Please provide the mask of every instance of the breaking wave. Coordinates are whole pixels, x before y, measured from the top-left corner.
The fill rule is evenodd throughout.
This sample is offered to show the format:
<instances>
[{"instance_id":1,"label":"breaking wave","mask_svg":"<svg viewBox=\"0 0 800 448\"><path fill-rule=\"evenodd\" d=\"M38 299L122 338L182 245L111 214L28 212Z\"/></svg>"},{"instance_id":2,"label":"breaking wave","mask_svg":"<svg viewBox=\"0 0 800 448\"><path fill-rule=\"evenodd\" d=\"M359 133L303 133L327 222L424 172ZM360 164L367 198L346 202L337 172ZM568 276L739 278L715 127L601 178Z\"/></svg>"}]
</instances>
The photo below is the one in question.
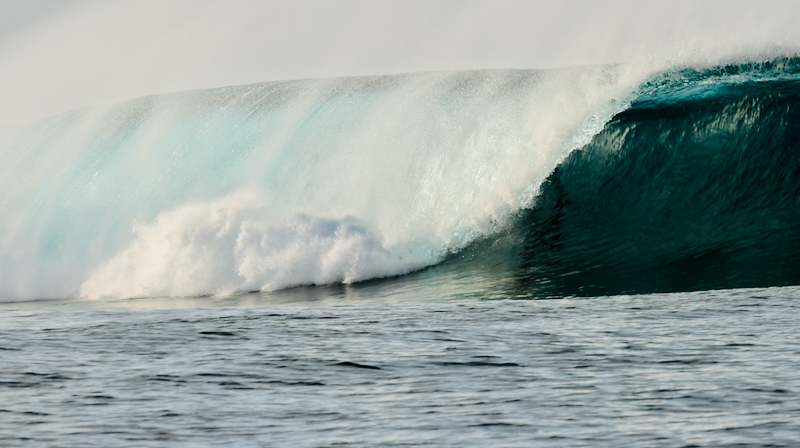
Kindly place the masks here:
<instances>
[{"instance_id":1,"label":"breaking wave","mask_svg":"<svg viewBox=\"0 0 800 448\"><path fill-rule=\"evenodd\" d=\"M0 224L0 295L3 301L72 296L99 297L177 296L220 294L391 277L422 269L499 269L532 296L601 294L797 284L800 278L797 253L800 248L800 62L787 58L653 74L620 65L544 71L484 71L279 82L147 97L108 108L87 109L33 123L0 146L0 205L6 217Z\"/></svg>"}]
</instances>

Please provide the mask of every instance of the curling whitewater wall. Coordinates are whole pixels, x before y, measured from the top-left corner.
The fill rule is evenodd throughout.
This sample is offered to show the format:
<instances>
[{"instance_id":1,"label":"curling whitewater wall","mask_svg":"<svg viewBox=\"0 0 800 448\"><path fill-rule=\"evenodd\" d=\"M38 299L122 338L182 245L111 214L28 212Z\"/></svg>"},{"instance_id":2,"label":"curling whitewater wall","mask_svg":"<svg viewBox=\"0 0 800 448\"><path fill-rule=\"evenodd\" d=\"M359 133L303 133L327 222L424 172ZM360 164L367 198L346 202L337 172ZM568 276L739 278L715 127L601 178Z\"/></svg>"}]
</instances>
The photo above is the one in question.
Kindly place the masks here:
<instances>
[{"instance_id":1,"label":"curling whitewater wall","mask_svg":"<svg viewBox=\"0 0 800 448\"><path fill-rule=\"evenodd\" d=\"M279 82L148 97L105 108L87 109L39 121L8 137L0 147L0 211L0 301L76 296L117 297L219 294L400 275L435 263L476 239L504 228L509 217L530 204L540 184L571 151L588 143L612 116L624 108L644 76L620 65L545 71L488 71L416 74L359 78Z\"/></svg>"}]
</instances>

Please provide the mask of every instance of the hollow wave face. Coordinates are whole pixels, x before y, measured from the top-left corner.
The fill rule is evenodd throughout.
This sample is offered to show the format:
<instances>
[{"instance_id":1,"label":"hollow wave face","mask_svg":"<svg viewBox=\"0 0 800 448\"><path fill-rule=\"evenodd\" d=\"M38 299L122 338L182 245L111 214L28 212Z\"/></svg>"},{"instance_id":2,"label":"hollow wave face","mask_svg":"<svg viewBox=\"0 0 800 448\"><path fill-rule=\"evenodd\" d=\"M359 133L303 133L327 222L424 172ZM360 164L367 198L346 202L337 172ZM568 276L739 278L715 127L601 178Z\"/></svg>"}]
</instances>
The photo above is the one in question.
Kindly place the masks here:
<instances>
[{"instance_id":1,"label":"hollow wave face","mask_svg":"<svg viewBox=\"0 0 800 448\"><path fill-rule=\"evenodd\" d=\"M550 174L532 208L521 211L515 224L501 237L479 243L480 252L492 247L516 278L518 287L536 295L596 295L792 285L800 282L800 81L791 78L796 74L796 61L786 61L781 65L727 67L728 75L718 77L727 70L687 71L673 75L675 79L640 96L628 109L616 115L588 145L574 152ZM451 262L461 262L474 256L468 250ZM765 76L761 79L745 79L754 75Z\"/></svg>"}]
</instances>

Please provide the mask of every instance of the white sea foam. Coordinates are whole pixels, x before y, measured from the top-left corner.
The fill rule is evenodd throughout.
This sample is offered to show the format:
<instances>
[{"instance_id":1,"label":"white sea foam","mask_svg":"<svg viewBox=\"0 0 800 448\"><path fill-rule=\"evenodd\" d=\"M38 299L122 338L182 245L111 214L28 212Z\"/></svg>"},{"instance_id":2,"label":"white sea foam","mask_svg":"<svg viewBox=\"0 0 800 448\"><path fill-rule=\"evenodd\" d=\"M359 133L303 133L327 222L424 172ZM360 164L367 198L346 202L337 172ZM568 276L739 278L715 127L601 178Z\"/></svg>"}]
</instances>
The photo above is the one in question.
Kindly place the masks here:
<instances>
[{"instance_id":1,"label":"white sea foam","mask_svg":"<svg viewBox=\"0 0 800 448\"><path fill-rule=\"evenodd\" d=\"M137 224L134 228L135 239L129 246L95 271L81 287L81 295L89 297L185 296L259 290L267 291L308 284L350 283L361 280L399 274L423 267L428 261L392 253L384 247L381 240L353 217L321 217L296 212L275 223L271 223L267 202L253 194L244 193L209 202L187 205L162 214L152 224Z\"/></svg>"}]
</instances>

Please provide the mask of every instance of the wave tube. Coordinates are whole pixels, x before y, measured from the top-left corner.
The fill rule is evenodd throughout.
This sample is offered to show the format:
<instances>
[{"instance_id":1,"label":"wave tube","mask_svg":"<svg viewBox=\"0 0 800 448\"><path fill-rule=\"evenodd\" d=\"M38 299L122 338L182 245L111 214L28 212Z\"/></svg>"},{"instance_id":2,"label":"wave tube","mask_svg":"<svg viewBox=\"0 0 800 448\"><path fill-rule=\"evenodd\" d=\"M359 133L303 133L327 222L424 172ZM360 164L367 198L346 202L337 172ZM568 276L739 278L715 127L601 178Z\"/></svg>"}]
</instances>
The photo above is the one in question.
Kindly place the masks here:
<instances>
[{"instance_id":1,"label":"wave tube","mask_svg":"<svg viewBox=\"0 0 800 448\"><path fill-rule=\"evenodd\" d=\"M441 269L465 269L477 266L501 266L504 274L514 279L514 290L506 294L530 297L575 295L581 296L795 285L800 283L800 60L780 59L758 64L737 64L701 70L691 69L661 74L643 85L630 107L616 115L589 144L571 153L548 177L531 207L522 210L503 234L476 242L474 246L452 257Z\"/></svg>"}]
</instances>

